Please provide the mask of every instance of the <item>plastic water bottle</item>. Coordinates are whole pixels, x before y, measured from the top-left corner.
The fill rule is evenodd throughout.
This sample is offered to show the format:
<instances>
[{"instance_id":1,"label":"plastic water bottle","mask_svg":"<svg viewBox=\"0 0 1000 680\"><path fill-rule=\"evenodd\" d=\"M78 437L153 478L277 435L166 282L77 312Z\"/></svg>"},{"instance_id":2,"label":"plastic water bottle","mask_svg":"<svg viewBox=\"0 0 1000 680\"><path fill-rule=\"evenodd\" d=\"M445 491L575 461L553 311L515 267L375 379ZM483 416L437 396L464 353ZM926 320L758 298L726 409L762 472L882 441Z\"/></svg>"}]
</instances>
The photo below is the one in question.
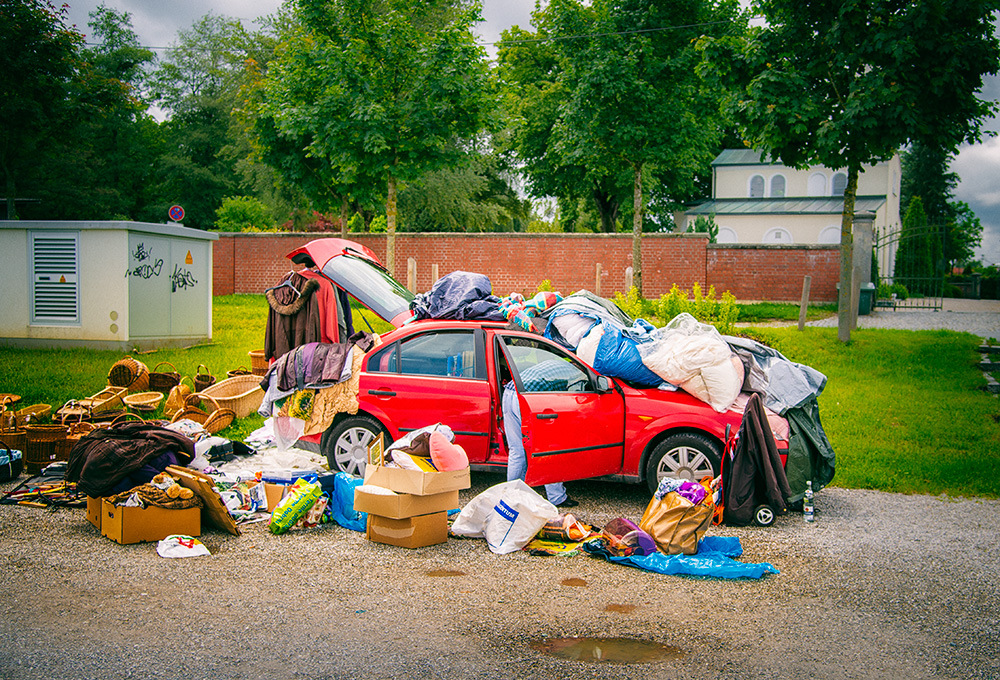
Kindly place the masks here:
<instances>
[{"instance_id":1,"label":"plastic water bottle","mask_svg":"<svg viewBox=\"0 0 1000 680\"><path fill-rule=\"evenodd\" d=\"M814 512L813 493L811 480L807 481L807 486L803 500L803 517L805 522L814 522L815 519Z\"/></svg>"}]
</instances>

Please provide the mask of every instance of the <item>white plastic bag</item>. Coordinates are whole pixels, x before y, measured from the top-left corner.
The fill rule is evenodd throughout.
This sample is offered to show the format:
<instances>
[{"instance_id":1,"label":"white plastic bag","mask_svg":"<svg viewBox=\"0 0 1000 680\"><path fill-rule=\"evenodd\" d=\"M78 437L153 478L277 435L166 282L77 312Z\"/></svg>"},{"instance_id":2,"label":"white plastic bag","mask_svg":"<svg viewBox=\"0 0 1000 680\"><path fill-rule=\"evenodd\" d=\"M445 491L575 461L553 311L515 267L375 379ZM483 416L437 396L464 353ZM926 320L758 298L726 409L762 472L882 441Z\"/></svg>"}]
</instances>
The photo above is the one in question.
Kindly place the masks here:
<instances>
[{"instance_id":1,"label":"white plastic bag","mask_svg":"<svg viewBox=\"0 0 1000 680\"><path fill-rule=\"evenodd\" d=\"M474 498L463 508L454 522L451 530L455 535L480 538L486 538L490 550L497 554L505 554L519 550L529 543L545 524L559 515L559 510L520 479L492 486Z\"/></svg>"}]
</instances>

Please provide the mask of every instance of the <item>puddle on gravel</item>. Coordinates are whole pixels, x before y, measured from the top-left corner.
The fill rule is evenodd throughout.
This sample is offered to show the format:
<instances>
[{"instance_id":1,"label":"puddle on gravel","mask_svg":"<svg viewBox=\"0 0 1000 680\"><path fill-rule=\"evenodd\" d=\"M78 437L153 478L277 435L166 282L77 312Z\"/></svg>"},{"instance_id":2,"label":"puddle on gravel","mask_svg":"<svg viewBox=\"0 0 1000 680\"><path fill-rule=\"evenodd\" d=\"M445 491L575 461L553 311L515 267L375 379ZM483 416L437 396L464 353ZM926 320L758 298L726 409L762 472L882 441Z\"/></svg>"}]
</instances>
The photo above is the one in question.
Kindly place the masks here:
<instances>
[{"instance_id":1,"label":"puddle on gravel","mask_svg":"<svg viewBox=\"0 0 1000 680\"><path fill-rule=\"evenodd\" d=\"M466 575L466 572L457 570L441 569L434 570L425 572L425 575L431 577L453 577Z\"/></svg>"},{"instance_id":2,"label":"puddle on gravel","mask_svg":"<svg viewBox=\"0 0 1000 680\"><path fill-rule=\"evenodd\" d=\"M569 578L565 578L559 583L564 586L581 587L587 587L588 584L586 580L580 578L573 577Z\"/></svg>"},{"instance_id":3,"label":"puddle on gravel","mask_svg":"<svg viewBox=\"0 0 1000 680\"><path fill-rule=\"evenodd\" d=\"M636 605L626 604L612 604L605 605L604 611L625 614L630 614L634 612L636 608Z\"/></svg>"},{"instance_id":4,"label":"puddle on gravel","mask_svg":"<svg viewBox=\"0 0 1000 680\"><path fill-rule=\"evenodd\" d=\"M562 659L592 662L620 663L625 664L649 663L680 658L684 652L680 648L651 641L626 638L618 638L572 637L537 640L530 644L531 648L542 653Z\"/></svg>"}]
</instances>

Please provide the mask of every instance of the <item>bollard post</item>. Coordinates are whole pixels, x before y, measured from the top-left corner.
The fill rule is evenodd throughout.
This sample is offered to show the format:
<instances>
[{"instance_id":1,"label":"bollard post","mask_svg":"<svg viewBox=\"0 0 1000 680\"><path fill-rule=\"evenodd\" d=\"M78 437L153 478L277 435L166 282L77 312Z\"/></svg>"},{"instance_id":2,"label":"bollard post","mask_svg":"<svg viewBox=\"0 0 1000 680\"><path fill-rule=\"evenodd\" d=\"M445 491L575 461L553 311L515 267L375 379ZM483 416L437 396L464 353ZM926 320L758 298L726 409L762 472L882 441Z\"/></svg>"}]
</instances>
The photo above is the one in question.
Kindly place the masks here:
<instances>
[{"instance_id":1,"label":"bollard post","mask_svg":"<svg viewBox=\"0 0 1000 680\"><path fill-rule=\"evenodd\" d=\"M596 274L594 290L595 295L601 296L601 277L602 267L601 263L596 263Z\"/></svg>"},{"instance_id":2,"label":"bollard post","mask_svg":"<svg viewBox=\"0 0 1000 680\"><path fill-rule=\"evenodd\" d=\"M798 330L803 332L806 321L807 310L810 292L811 280L811 275L805 275L803 279L798 325Z\"/></svg>"},{"instance_id":3,"label":"bollard post","mask_svg":"<svg viewBox=\"0 0 1000 680\"><path fill-rule=\"evenodd\" d=\"M627 295L631 290L633 286L633 268L630 266L625 268L625 294Z\"/></svg>"},{"instance_id":4,"label":"bollard post","mask_svg":"<svg viewBox=\"0 0 1000 680\"><path fill-rule=\"evenodd\" d=\"M432 265L432 271L431 269L432 277L432 286L439 278L439 265L436 263Z\"/></svg>"},{"instance_id":5,"label":"bollard post","mask_svg":"<svg viewBox=\"0 0 1000 680\"><path fill-rule=\"evenodd\" d=\"M417 263L415 258L411 257L407 259L407 288L414 294L417 292L416 287Z\"/></svg>"}]
</instances>

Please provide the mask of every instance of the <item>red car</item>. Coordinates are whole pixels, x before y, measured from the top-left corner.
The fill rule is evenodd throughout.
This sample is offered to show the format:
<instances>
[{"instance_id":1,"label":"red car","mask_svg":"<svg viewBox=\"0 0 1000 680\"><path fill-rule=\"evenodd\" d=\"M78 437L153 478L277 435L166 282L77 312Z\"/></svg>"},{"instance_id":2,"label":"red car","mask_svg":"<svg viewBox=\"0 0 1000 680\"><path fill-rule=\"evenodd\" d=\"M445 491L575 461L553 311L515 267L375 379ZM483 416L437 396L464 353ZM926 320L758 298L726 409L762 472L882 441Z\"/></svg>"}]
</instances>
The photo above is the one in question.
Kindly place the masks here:
<instances>
[{"instance_id":1,"label":"red car","mask_svg":"<svg viewBox=\"0 0 1000 680\"><path fill-rule=\"evenodd\" d=\"M413 295L387 273L370 250L350 241L332 238L313 241L287 255L295 262L317 266L321 272L379 316L397 327L364 357L357 415L339 414L319 442L332 470L363 474L368 444L382 432L390 442L410 431L439 422L451 427L474 469L504 471L508 457L501 418L502 386L512 379L517 384L527 455L527 484L532 485L597 477L646 484L652 492L664 475L694 480L718 474L727 425L736 433L742 417L734 412L717 413L707 404L682 391L636 388L617 379L600 375L571 352L544 337L487 321L413 320L408 308Z\"/></svg>"}]
</instances>

